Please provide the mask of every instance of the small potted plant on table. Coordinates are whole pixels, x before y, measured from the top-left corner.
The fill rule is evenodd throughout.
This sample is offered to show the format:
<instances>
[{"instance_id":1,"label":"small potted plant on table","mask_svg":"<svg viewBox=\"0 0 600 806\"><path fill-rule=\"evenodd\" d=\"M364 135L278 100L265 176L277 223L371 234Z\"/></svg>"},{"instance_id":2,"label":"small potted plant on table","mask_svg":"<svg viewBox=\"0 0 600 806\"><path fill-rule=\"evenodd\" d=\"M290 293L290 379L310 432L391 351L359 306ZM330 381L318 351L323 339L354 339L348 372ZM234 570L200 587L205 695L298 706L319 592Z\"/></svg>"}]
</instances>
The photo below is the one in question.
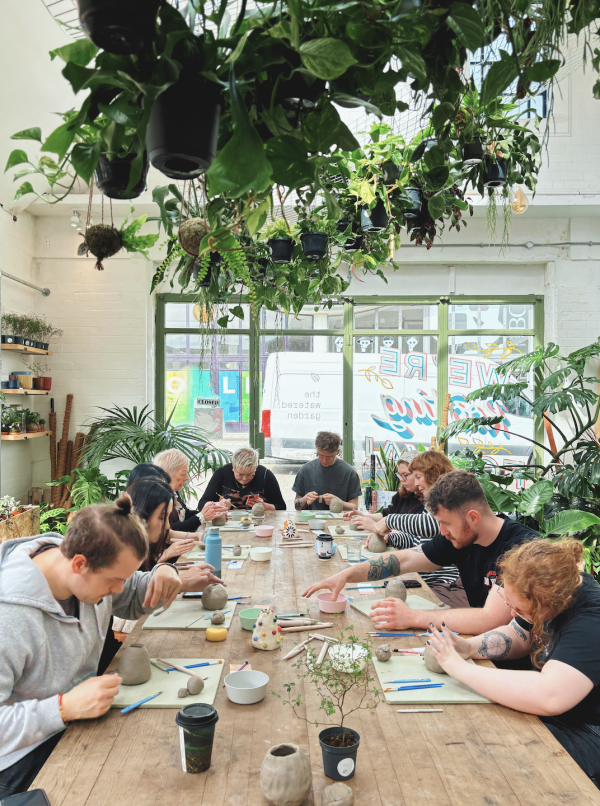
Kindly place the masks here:
<instances>
[{"instance_id":1,"label":"small potted plant on table","mask_svg":"<svg viewBox=\"0 0 600 806\"><path fill-rule=\"evenodd\" d=\"M355 636L353 626L340 631L340 640L337 644L332 642L324 659L318 662L322 644L315 652L309 646L292 666L297 669L297 677L316 690L320 703L319 708L329 717L335 718L335 722L324 723L307 719L301 714L302 694L293 694L294 683L283 684L288 698L273 691L274 696L289 704L297 717L311 724L324 726L319 735L325 774L334 780L346 780L354 776L357 755L360 739L358 732L345 725L347 718L357 710L377 708L382 691L372 685L376 680L372 667L372 642L360 640Z\"/></svg>"}]
</instances>

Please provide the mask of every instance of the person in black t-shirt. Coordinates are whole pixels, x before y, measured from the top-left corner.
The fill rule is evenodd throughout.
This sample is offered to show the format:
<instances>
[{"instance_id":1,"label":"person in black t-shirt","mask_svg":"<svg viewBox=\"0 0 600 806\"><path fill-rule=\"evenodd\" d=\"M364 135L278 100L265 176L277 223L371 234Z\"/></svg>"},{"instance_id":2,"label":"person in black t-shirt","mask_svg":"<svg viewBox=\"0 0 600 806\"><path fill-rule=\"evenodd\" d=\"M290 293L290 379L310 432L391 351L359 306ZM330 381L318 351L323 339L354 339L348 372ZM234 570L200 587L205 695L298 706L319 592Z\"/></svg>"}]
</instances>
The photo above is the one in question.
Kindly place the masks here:
<instances>
[{"instance_id":1,"label":"person in black t-shirt","mask_svg":"<svg viewBox=\"0 0 600 806\"><path fill-rule=\"evenodd\" d=\"M272 471L259 464L258 452L251 448L241 448L232 456L232 463L224 465L213 474L198 504L198 508L202 509L208 502L217 501L227 508L242 509L251 509L255 503L263 503L266 511L285 510L286 506L277 479Z\"/></svg>"},{"instance_id":2,"label":"person in black t-shirt","mask_svg":"<svg viewBox=\"0 0 600 806\"><path fill-rule=\"evenodd\" d=\"M411 610L402 600L390 598L372 603L371 619L383 629L427 628L431 623L440 628L442 617L450 628L460 633L477 634L507 623L510 619L510 609L496 591L497 564L501 556L512 547L539 536L536 532L520 524L495 515L489 507L483 490L474 475L463 471L453 471L440 477L426 496L426 505L439 524L441 534L425 544L393 553L386 553L354 566L309 587L303 595L307 597L320 590L329 589L335 597L347 583L383 579L403 573L433 571L454 563L458 568L470 606L449 611L431 610ZM410 533L417 533L410 519L420 519L422 515L392 516L395 527ZM384 519L377 524L377 532L384 535L389 529Z\"/></svg>"},{"instance_id":3,"label":"person in black t-shirt","mask_svg":"<svg viewBox=\"0 0 600 806\"><path fill-rule=\"evenodd\" d=\"M500 582L499 595L506 601L514 618L509 624L470 639L463 639L445 630L443 637L435 627L431 630L430 648L447 674L495 702L520 711L540 716L555 737L600 789L600 587L589 574L580 572L584 549L578 541L568 538L553 542L538 539L512 549L499 560ZM531 660L531 671L515 671L490 668L467 663L467 659L513 660L529 656Z\"/></svg>"}]
</instances>

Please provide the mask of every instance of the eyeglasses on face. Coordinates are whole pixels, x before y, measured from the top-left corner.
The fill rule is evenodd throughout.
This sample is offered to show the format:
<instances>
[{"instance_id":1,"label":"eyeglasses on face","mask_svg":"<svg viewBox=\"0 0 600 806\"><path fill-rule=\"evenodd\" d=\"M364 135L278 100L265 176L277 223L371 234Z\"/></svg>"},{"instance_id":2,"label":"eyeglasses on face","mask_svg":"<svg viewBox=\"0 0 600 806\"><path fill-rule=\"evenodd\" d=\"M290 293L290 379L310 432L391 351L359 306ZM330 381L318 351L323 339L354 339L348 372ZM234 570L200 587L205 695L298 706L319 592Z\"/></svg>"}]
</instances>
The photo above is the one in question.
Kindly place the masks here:
<instances>
[{"instance_id":1,"label":"eyeglasses on face","mask_svg":"<svg viewBox=\"0 0 600 806\"><path fill-rule=\"evenodd\" d=\"M400 473L399 476L401 481L405 481L413 474L409 472L405 473Z\"/></svg>"},{"instance_id":2,"label":"eyeglasses on face","mask_svg":"<svg viewBox=\"0 0 600 806\"><path fill-rule=\"evenodd\" d=\"M501 598L507 605L511 610L513 612L518 616L526 621L529 621L529 617L525 615L511 604L506 597L503 588L498 587L498 593Z\"/></svg>"}]
</instances>

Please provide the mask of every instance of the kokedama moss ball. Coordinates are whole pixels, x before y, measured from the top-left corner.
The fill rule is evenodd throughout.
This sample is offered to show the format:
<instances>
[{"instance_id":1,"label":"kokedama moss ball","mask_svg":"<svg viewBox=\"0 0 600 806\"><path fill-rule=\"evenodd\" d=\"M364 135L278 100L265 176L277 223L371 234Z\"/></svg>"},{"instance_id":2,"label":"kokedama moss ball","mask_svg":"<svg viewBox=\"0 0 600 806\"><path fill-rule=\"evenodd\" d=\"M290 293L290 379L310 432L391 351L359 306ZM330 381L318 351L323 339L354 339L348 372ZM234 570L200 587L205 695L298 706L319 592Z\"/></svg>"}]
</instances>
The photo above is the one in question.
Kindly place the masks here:
<instances>
[{"instance_id":1,"label":"kokedama moss ball","mask_svg":"<svg viewBox=\"0 0 600 806\"><path fill-rule=\"evenodd\" d=\"M184 250L189 254L196 257L199 255L199 251L200 245L203 239L210 231L208 223L205 219L197 218L192 218L182 222L179 228L179 241Z\"/></svg>"},{"instance_id":2,"label":"kokedama moss ball","mask_svg":"<svg viewBox=\"0 0 600 806\"><path fill-rule=\"evenodd\" d=\"M102 271L104 268L102 263L103 259L114 255L120 251L123 245L121 232L114 227L108 225L101 224L91 226L86 230L84 242L87 248L93 255L97 257L95 268Z\"/></svg>"}]
</instances>

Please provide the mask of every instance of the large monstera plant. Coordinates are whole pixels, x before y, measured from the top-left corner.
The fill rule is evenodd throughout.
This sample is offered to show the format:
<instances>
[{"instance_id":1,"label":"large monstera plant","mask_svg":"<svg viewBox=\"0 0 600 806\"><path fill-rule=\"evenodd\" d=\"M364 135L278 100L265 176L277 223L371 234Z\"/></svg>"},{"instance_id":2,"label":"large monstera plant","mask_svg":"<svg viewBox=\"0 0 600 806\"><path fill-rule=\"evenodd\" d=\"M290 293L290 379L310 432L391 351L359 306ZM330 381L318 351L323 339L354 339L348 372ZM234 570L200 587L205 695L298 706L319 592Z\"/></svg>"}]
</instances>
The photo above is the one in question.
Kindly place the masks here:
<instances>
[{"instance_id":1,"label":"large monstera plant","mask_svg":"<svg viewBox=\"0 0 600 806\"><path fill-rule=\"evenodd\" d=\"M501 380L470 393L465 400L493 400L510 404L520 400L531 407L534 416L543 419L547 438L544 442L529 439L537 448L542 462L504 468L502 474L490 472L483 458L468 450L459 451L452 459L458 467L477 472L493 511L512 513L542 534L548 536L575 533L585 545L587 569L600 577L600 450L597 431L600 414L600 396L597 392L598 377L588 375L589 362L598 360L600 353L600 339L590 345L565 355L552 343L498 366L496 370ZM440 439L447 440L456 434L475 434L482 428L495 428L503 417L461 418L439 432ZM530 371L534 372L538 392L531 400L526 392L527 382L518 379ZM528 485L520 494L509 489L517 479L526 481Z\"/></svg>"}]
</instances>

